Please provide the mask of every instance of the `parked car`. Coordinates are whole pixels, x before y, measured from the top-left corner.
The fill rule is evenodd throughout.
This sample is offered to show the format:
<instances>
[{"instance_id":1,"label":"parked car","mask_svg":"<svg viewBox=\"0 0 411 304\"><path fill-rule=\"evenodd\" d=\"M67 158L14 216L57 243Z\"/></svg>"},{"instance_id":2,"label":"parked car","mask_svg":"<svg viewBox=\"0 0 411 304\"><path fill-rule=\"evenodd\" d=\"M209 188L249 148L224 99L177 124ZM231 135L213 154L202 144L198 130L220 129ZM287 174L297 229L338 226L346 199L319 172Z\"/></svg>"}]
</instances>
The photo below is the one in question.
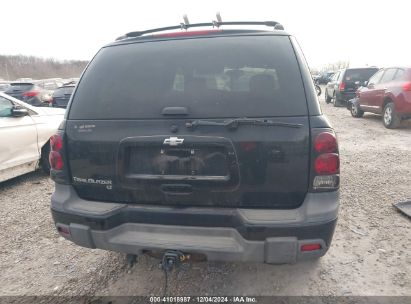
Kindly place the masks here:
<instances>
[{"instance_id":1,"label":"parked car","mask_svg":"<svg viewBox=\"0 0 411 304\"><path fill-rule=\"evenodd\" d=\"M37 108L14 98L3 93L0 93L0 182L36 170L40 165L46 173L50 169L48 160L49 150L49 139L51 135L55 133L63 119L65 111L63 109Z\"/></svg>"},{"instance_id":2,"label":"parked car","mask_svg":"<svg viewBox=\"0 0 411 304\"><path fill-rule=\"evenodd\" d=\"M44 83L30 82L12 82L9 88L3 93L5 93L11 96L27 103L33 106L48 106L48 102L50 101L53 91L49 89L45 89L42 85Z\"/></svg>"},{"instance_id":3,"label":"parked car","mask_svg":"<svg viewBox=\"0 0 411 304\"><path fill-rule=\"evenodd\" d=\"M5 92L7 94L34 106L49 106L50 100L51 102L53 92L58 88L63 85L62 79L57 78L50 79L36 80L25 82L12 82L11 85Z\"/></svg>"},{"instance_id":4,"label":"parked car","mask_svg":"<svg viewBox=\"0 0 411 304\"><path fill-rule=\"evenodd\" d=\"M72 94L75 88L76 84L74 81L73 82L67 83L55 90L50 101L50 106L55 107L66 108Z\"/></svg>"},{"instance_id":5,"label":"parked car","mask_svg":"<svg viewBox=\"0 0 411 304\"><path fill-rule=\"evenodd\" d=\"M161 29L130 33L101 49L88 66L78 84L67 110L66 122L52 138L50 158L52 179L56 182L51 208L57 231L66 238L81 246L123 252L134 255L147 251L165 251L165 258L182 253L198 253L210 260L256 261L270 263L289 263L323 256L329 248L336 223L339 205L339 153L335 133L320 108L307 64L295 39L274 22L261 23L275 28L269 31L212 29L215 23L207 24L210 29L198 31L161 32ZM181 25L172 28L180 31Z\"/></svg>"},{"instance_id":6,"label":"parked car","mask_svg":"<svg viewBox=\"0 0 411 304\"><path fill-rule=\"evenodd\" d=\"M50 103L53 93L53 92L64 84L63 80L60 78L52 78L50 79L45 79L36 81L35 83L43 89L43 98L46 102Z\"/></svg>"},{"instance_id":7,"label":"parked car","mask_svg":"<svg viewBox=\"0 0 411 304\"><path fill-rule=\"evenodd\" d=\"M317 77L315 79L316 83L319 84L326 84L330 81L334 74L334 72L326 72L321 74Z\"/></svg>"},{"instance_id":8,"label":"parked car","mask_svg":"<svg viewBox=\"0 0 411 304\"><path fill-rule=\"evenodd\" d=\"M327 85L325 89L325 99L326 103L334 102L334 106L340 106L344 104L349 100L355 97L355 93L360 84L364 83L366 81L374 74L379 70L375 67L366 68L352 68L342 69L336 72L331 80Z\"/></svg>"},{"instance_id":9,"label":"parked car","mask_svg":"<svg viewBox=\"0 0 411 304\"><path fill-rule=\"evenodd\" d=\"M407 67L392 67L380 69L375 75L374 74L364 86L359 88L357 92L357 98L353 100L350 106L350 110L353 117L362 117L365 112L369 112L382 115L382 119L383 123L386 128L395 128L399 126L402 120L411 119L411 68Z\"/></svg>"},{"instance_id":10,"label":"parked car","mask_svg":"<svg viewBox=\"0 0 411 304\"><path fill-rule=\"evenodd\" d=\"M3 81L1 82L0 83L0 92L4 92L5 91L10 87L10 83L9 82L5 82Z\"/></svg>"}]
</instances>

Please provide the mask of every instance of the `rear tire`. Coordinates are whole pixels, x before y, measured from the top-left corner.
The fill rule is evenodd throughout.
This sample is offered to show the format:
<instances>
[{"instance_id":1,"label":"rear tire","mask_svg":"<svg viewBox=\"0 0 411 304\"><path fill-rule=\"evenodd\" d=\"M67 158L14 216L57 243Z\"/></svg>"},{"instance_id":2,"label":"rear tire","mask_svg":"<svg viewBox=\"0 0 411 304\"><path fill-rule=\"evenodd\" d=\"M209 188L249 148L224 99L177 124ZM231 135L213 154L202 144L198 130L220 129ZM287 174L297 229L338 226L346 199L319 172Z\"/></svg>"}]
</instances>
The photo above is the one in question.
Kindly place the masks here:
<instances>
[{"instance_id":1,"label":"rear tire","mask_svg":"<svg viewBox=\"0 0 411 304\"><path fill-rule=\"evenodd\" d=\"M44 173L49 174L50 174L50 165L49 160L50 146L50 142L48 142L42 147L41 152L40 166Z\"/></svg>"},{"instance_id":2,"label":"rear tire","mask_svg":"<svg viewBox=\"0 0 411 304\"><path fill-rule=\"evenodd\" d=\"M334 95L332 99L333 99L333 105L334 107L338 107L339 106L339 102L335 93L334 94Z\"/></svg>"},{"instance_id":3,"label":"rear tire","mask_svg":"<svg viewBox=\"0 0 411 304\"><path fill-rule=\"evenodd\" d=\"M328 104L331 102L332 98L328 96L327 89L325 89L325 102Z\"/></svg>"},{"instance_id":4,"label":"rear tire","mask_svg":"<svg viewBox=\"0 0 411 304\"><path fill-rule=\"evenodd\" d=\"M390 102L384 107L384 108L382 120L385 127L391 129L398 128L401 123L401 118L396 114L394 103Z\"/></svg>"},{"instance_id":5,"label":"rear tire","mask_svg":"<svg viewBox=\"0 0 411 304\"><path fill-rule=\"evenodd\" d=\"M361 110L359 104L357 103L352 102L351 104L350 111L352 116L358 118L359 118L363 117L364 113L365 112Z\"/></svg>"}]
</instances>

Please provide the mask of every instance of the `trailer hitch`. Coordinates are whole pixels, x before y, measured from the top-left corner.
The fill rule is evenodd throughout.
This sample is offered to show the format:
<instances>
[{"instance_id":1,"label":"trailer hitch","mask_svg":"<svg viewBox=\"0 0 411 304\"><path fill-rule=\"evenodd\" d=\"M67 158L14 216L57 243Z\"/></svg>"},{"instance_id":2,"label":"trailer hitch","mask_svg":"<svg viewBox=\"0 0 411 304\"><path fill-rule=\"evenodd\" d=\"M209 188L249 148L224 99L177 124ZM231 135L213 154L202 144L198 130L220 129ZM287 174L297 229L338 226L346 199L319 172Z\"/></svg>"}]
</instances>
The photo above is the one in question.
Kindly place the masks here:
<instances>
[{"instance_id":1,"label":"trailer hitch","mask_svg":"<svg viewBox=\"0 0 411 304\"><path fill-rule=\"evenodd\" d=\"M159 264L159 268L164 271L165 276L164 295L165 296L167 295L168 283L168 273L172 271L174 268L178 268L184 262L189 261L191 257L190 254L184 254L183 252L176 250L167 250L164 254L161 263Z\"/></svg>"}]
</instances>

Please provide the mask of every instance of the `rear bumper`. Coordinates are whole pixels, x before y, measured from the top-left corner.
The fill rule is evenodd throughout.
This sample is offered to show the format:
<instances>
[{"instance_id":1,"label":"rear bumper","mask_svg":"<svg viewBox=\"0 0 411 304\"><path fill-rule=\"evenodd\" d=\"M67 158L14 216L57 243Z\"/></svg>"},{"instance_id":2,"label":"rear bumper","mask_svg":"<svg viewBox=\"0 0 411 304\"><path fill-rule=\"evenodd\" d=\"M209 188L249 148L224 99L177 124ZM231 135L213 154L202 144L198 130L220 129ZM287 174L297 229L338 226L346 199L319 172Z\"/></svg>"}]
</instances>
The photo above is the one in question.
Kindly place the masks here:
<instances>
[{"instance_id":1,"label":"rear bumper","mask_svg":"<svg viewBox=\"0 0 411 304\"><path fill-rule=\"evenodd\" d=\"M52 197L52 214L57 227L64 230L69 228L70 234L63 236L81 246L104 249L127 253L138 254L145 250L156 250L175 249L187 252L205 254L209 260L232 261L251 261L271 263L293 263L299 260L323 256L330 246L337 219L338 207L338 192L309 194L300 208L289 210L234 209L216 208L183 208L105 203L81 200L71 186L57 184L55 192ZM303 252L299 249L303 244L321 244L321 250Z\"/></svg>"},{"instance_id":2,"label":"rear bumper","mask_svg":"<svg viewBox=\"0 0 411 304\"><path fill-rule=\"evenodd\" d=\"M354 92L341 92L337 90L336 93L336 97L337 97L339 101L347 102L351 99L355 98L356 97L356 93Z\"/></svg>"}]
</instances>

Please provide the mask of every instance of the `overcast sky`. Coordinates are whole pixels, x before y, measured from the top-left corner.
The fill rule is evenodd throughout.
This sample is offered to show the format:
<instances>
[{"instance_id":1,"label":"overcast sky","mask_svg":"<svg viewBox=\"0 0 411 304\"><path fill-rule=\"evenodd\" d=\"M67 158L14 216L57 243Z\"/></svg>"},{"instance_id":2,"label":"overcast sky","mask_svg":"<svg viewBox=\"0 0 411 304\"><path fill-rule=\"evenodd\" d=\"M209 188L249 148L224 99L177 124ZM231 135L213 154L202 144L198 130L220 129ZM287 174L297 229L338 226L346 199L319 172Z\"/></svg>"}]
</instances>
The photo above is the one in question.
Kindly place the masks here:
<instances>
[{"instance_id":1,"label":"overcast sky","mask_svg":"<svg viewBox=\"0 0 411 304\"><path fill-rule=\"evenodd\" d=\"M282 23L287 31L295 36L299 42L311 67L317 67L340 60L349 60L352 66L369 65L387 66L392 65L411 65L410 15L411 2L407 0L355 0L327 0L302 1L290 0L272 1L256 0L238 1L209 0L205 1L113 0L106 1L87 0L1 0L0 33L0 54L20 54L61 59L78 59L89 60L101 46L112 41L126 32L177 24L182 21L182 15L187 14L191 23L212 21L215 17L215 11L219 11L224 21L247 20L257 21L274 20Z\"/></svg>"}]
</instances>

